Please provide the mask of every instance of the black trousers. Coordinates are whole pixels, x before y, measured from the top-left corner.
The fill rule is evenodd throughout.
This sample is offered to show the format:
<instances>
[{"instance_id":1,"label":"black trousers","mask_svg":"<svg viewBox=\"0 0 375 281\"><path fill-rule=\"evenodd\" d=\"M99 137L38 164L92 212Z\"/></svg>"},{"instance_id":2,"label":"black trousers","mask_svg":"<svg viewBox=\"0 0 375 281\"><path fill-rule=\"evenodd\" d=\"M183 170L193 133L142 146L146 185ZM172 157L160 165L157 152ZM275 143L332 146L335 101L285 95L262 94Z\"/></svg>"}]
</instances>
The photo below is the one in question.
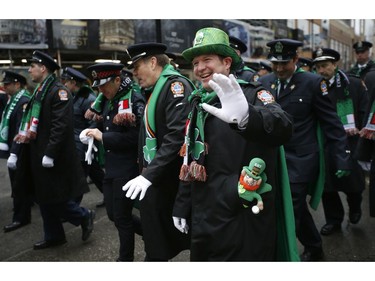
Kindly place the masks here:
<instances>
[{"instance_id":1,"label":"black trousers","mask_svg":"<svg viewBox=\"0 0 375 281\"><path fill-rule=\"evenodd\" d=\"M103 193L103 181L105 173L101 167L100 166L97 160L94 158L92 161L91 165L87 165L89 164L85 161L81 161L81 162L84 172L85 177L89 176L90 177L92 181L101 193Z\"/></svg>"},{"instance_id":2,"label":"black trousers","mask_svg":"<svg viewBox=\"0 0 375 281\"><path fill-rule=\"evenodd\" d=\"M292 194L293 205L295 220L296 235L299 240L306 250L313 252L320 252L322 249L322 240L318 230L311 215L306 201L308 192L308 183L290 183Z\"/></svg>"},{"instance_id":3,"label":"black trousers","mask_svg":"<svg viewBox=\"0 0 375 281\"><path fill-rule=\"evenodd\" d=\"M343 222L345 214L344 208L339 194L337 191L325 191L322 197L323 207L326 220L326 223L331 224L340 224ZM346 194L346 198L349 208L350 212L361 212L362 191L358 192L343 192Z\"/></svg>"},{"instance_id":4,"label":"black trousers","mask_svg":"<svg viewBox=\"0 0 375 281\"><path fill-rule=\"evenodd\" d=\"M371 217L375 217L375 161L374 157L373 159L370 170L369 181L369 202L370 200L369 209L370 215Z\"/></svg>"},{"instance_id":5,"label":"black trousers","mask_svg":"<svg viewBox=\"0 0 375 281\"><path fill-rule=\"evenodd\" d=\"M13 170L8 169L9 173L10 181L12 189L13 205L13 215L12 222L18 221L25 224L30 222L31 220L31 208L33 204L33 200L31 195L29 194L28 193L27 189L25 186L25 190L19 191L15 191L13 188L14 184L13 183L15 179L15 171Z\"/></svg>"},{"instance_id":6,"label":"black trousers","mask_svg":"<svg viewBox=\"0 0 375 281\"><path fill-rule=\"evenodd\" d=\"M122 190L123 184L124 186L129 179L121 178L116 178L114 179L105 179L103 183L103 188L104 200L108 218L113 221L118 231L120 243L119 255L118 260L121 261L134 261L134 255L135 233L142 235L140 219L132 214L134 201L124 195L127 193Z\"/></svg>"},{"instance_id":7,"label":"black trousers","mask_svg":"<svg viewBox=\"0 0 375 281\"><path fill-rule=\"evenodd\" d=\"M40 209L43 220L44 240L49 241L57 241L65 239L65 232L63 226L62 219L67 221L76 226L79 226L89 214L88 209L80 206L77 202L73 200L69 200L68 202L52 204L39 204Z\"/></svg>"}]
</instances>

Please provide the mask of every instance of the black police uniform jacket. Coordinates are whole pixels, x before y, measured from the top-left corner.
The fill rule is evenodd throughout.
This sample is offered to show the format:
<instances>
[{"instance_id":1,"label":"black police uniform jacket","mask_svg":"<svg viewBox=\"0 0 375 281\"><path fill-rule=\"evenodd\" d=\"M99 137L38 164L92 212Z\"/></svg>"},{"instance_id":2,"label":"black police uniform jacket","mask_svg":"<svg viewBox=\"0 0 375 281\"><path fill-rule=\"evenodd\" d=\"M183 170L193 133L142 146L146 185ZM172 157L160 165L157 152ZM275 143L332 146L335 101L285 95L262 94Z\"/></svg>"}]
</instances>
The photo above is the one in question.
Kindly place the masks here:
<instances>
[{"instance_id":1,"label":"black police uniform jacket","mask_svg":"<svg viewBox=\"0 0 375 281\"><path fill-rule=\"evenodd\" d=\"M29 144L23 144L18 161L19 166L17 169L16 182L16 186L21 185L26 183L30 183L30 191L37 203L46 204L62 203L80 196L89 190L81 165L76 153L76 149L74 140L73 121L73 98L70 92L55 78L48 93L46 93L42 103L36 139L31 140ZM48 156L54 159L54 167L50 168L46 168L42 166L42 159L44 155Z\"/></svg>"},{"instance_id":2,"label":"black police uniform jacket","mask_svg":"<svg viewBox=\"0 0 375 281\"><path fill-rule=\"evenodd\" d=\"M112 107L109 106L109 100L105 101L103 112L103 121L97 124L98 129L102 131L103 146L105 153L105 179L119 179L122 185L139 174L137 149L139 132L140 125L145 104L143 96L132 89L128 89L133 92L131 95L132 111L136 116L136 126L127 126L117 125L113 123L113 118L118 114L119 99L112 99Z\"/></svg>"},{"instance_id":3,"label":"black police uniform jacket","mask_svg":"<svg viewBox=\"0 0 375 281\"><path fill-rule=\"evenodd\" d=\"M372 161L370 172L369 195L369 212L371 217L375 217L375 182L374 178L375 172L374 174L375 168L374 164L375 158L375 141L364 138L360 138L358 142L357 149L355 155L355 159L368 162ZM372 105L375 100L375 83L372 83L371 88L368 88L369 102L367 106L365 115L363 123L363 126L367 126L366 125L370 116L371 110ZM369 71L367 75L366 74L366 79L375 81L375 67L373 70Z\"/></svg>"},{"instance_id":4,"label":"black police uniform jacket","mask_svg":"<svg viewBox=\"0 0 375 281\"><path fill-rule=\"evenodd\" d=\"M175 198L179 185L179 174L182 163L182 158L178 154L184 140L185 125L189 110L189 104L186 98L194 91L193 87L187 79L177 76L171 76L164 85L159 95L156 105L156 111L155 121L157 144L157 151L153 160L148 164L144 161L142 149L145 144L145 133L144 123L142 123L139 144L139 157L140 167L143 176L153 183L148 189L145 196L140 202L140 210L143 232L143 239L145 242L145 251L150 258L164 260L172 258L183 250L188 249L190 244L189 235L183 234L177 230L174 226L172 218L172 211ZM183 83L184 91L183 95L175 95L171 89L171 85L176 82Z\"/></svg>"},{"instance_id":5,"label":"black police uniform jacket","mask_svg":"<svg viewBox=\"0 0 375 281\"><path fill-rule=\"evenodd\" d=\"M358 146L355 154L355 158L359 160L364 161L370 162L375 160L375 143L373 140L369 140L364 138L360 138L358 142ZM363 122L362 127L366 126L366 124L368 120L371 109L371 107L375 99L375 82L371 84L371 87L367 87L367 91L369 96L369 102L366 108L366 111ZM367 80L375 81L375 67L373 70L369 71L366 77L366 81ZM375 212L374 210L374 215L372 216L375 216ZM367 81L366 84L367 86Z\"/></svg>"},{"instance_id":6,"label":"black police uniform jacket","mask_svg":"<svg viewBox=\"0 0 375 281\"><path fill-rule=\"evenodd\" d=\"M22 119L23 111L30 99L30 98L26 96L22 96L18 101L13 110L10 116L9 121L9 125L8 138L7 143L9 147L9 151L0 151L0 158L8 158L11 152L18 155L20 147L20 144L17 143L13 141L14 137L18 134L18 132Z\"/></svg>"},{"instance_id":7,"label":"black police uniform jacket","mask_svg":"<svg viewBox=\"0 0 375 281\"><path fill-rule=\"evenodd\" d=\"M78 156L81 161L85 161L85 153L87 149L87 145L81 142L79 136L82 131L92 125L92 121L90 121L84 117L85 113L91 106L91 104L96 100L96 96L92 89L86 86L79 88L78 92L73 94L73 103L74 125L74 135L77 151Z\"/></svg>"},{"instance_id":8,"label":"black police uniform jacket","mask_svg":"<svg viewBox=\"0 0 375 281\"><path fill-rule=\"evenodd\" d=\"M255 71L245 65L245 64L242 60L242 62L235 72L235 75L237 79L240 79L244 81L249 82L253 81L253 78L255 74Z\"/></svg>"},{"instance_id":9,"label":"black police uniform jacket","mask_svg":"<svg viewBox=\"0 0 375 281\"><path fill-rule=\"evenodd\" d=\"M349 192L358 192L364 190L365 184L363 172L361 168L353 156L355 152L359 138L359 135L347 136L350 150L352 170L350 175L339 179L335 174L336 171L335 166L332 160L333 158L329 149L325 151L327 161L326 164L326 181L325 190L337 190ZM332 101L335 107L336 107L338 100L345 98L344 90L346 86L349 93L349 95L353 103L353 112L355 120L355 126L359 131L363 127L363 123L365 119L365 112L368 105L368 95L366 89L359 78L357 76L349 75L347 76L347 80L341 75L341 86L337 86L337 79L333 84L328 87L328 96Z\"/></svg>"},{"instance_id":10,"label":"black police uniform jacket","mask_svg":"<svg viewBox=\"0 0 375 281\"><path fill-rule=\"evenodd\" d=\"M375 62L372 60L370 60L363 69L360 69L357 62L349 71L349 74L356 75L354 76L358 76L362 79L364 79L368 72L371 70L375 69Z\"/></svg>"},{"instance_id":11,"label":"black police uniform jacket","mask_svg":"<svg viewBox=\"0 0 375 281\"><path fill-rule=\"evenodd\" d=\"M324 142L325 146L332 151L333 162L336 170L350 170L350 163L347 139L343 126L336 113L336 109L328 96L328 93L323 90L325 83L321 76L308 72L295 72L292 77L287 86L280 94L277 99L277 76L273 73L263 76L258 80L268 89L269 89L283 109L291 115L293 119L294 129L291 139L284 145L289 176L290 183L314 183L317 178L319 170L319 147L317 135L317 126L319 121L319 123L324 135Z\"/></svg>"},{"instance_id":12,"label":"black police uniform jacket","mask_svg":"<svg viewBox=\"0 0 375 281\"><path fill-rule=\"evenodd\" d=\"M0 93L0 120L1 122L2 114L3 112L8 100L8 95L4 93Z\"/></svg>"},{"instance_id":13,"label":"black police uniform jacket","mask_svg":"<svg viewBox=\"0 0 375 281\"><path fill-rule=\"evenodd\" d=\"M1 151L0 156L2 158L8 158L11 152L17 155L19 155L22 146L16 142L13 141L14 137L18 134L18 132L21 122L24 109L31 98L26 96L22 96L17 103L15 107L10 116L9 122L9 126L8 139L7 143L9 147L9 151L5 152L6 151ZM15 170L8 169L11 182L12 192L12 198L23 196L26 191L24 186L20 186L19 188L15 188L14 182L16 174Z\"/></svg>"},{"instance_id":14,"label":"black police uniform jacket","mask_svg":"<svg viewBox=\"0 0 375 281\"><path fill-rule=\"evenodd\" d=\"M265 89L258 83L255 82L241 86L249 105L249 121L245 129L241 131L233 125L227 123L210 114L206 119L204 128L205 140L208 146L208 152L204 157L204 164L207 174L206 182L193 181L191 187L181 188L177 196L174 211L174 216L188 218L188 203L191 199L191 219L189 232L191 232L191 261L276 261L277 230L276 209L276 195L278 191L277 178L277 163L279 147L289 139L292 133L292 121L289 115L275 102L266 105L258 98L257 93ZM264 160L266 164L267 183L272 186L272 190L262 194L264 209L258 214L253 214L251 210L252 205L256 205L256 200L247 203L251 205L246 209L238 193L238 183L242 168L249 165L250 159L258 157ZM221 107L218 97L211 104L216 107Z\"/></svg>"}]
</instances>

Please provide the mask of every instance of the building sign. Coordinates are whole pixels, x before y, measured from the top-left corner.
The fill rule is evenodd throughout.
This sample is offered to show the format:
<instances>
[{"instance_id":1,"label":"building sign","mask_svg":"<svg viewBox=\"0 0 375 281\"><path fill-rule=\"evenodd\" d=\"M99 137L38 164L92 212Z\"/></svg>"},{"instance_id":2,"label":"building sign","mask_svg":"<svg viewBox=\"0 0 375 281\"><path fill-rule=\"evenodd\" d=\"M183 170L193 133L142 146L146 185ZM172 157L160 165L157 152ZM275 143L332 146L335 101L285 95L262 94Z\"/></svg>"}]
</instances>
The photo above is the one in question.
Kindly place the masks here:
<instances>
[{"instance_id":1,"label":"building sign","mask_svg":"<svg viewBox=\"0 0 375 281\"><path fill-rule=\"evenodd\" d=\"M100 19L100 26L99 30L100 36L100 50L124 51L130 45L134 44L135 36L134 20L127 20L123 19L119 20L109 19Z\"/></svg>"},{"instance_id":2,"label":"building sign","mask_svg":"<svg viewBox=\"0 0 375 281\"><path fill-rule=\"evenodd\" d=\"M72 50L98 49L99 45L99 20L73 20L68 19L64 20L52 20L53 47L57 49L74 49Z\"/></svg>"}]
</instances>

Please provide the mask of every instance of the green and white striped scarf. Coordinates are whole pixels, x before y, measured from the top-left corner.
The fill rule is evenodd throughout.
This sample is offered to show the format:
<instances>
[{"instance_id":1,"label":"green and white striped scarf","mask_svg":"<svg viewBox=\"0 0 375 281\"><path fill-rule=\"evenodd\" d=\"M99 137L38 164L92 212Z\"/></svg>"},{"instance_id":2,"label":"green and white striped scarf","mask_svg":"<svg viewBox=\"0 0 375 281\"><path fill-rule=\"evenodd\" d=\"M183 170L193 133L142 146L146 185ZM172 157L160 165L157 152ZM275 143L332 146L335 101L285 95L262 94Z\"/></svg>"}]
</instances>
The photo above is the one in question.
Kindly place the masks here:
<instances>
[{"instance_id":1,"label":"green and white striped scarf","mask_svg":"<svg viewBox=\"0 0 375 281\"><path fill-rule=\"evenodd\" d=\"M354 110L353 102L348 90L349 84L349 80L345 74L337 68L336 70L335 79L336 83L336 87L339 88L343 87L343 95L340 95L337 100L336 109L337 107L337 113L345 129L351 129L356 127L355 123Z\"/></svg>"},{"instance_id":2,"label":"green and white striped scarf","mask_svg":"<svg viewBox=\"0 0 375 281\"><path fill-rule=\"evenodd\" d=\"M35 89L30 101L27 106L23 114L22 121L20 126L19 131L14 140L21 143L28 143L32 139L36 138L40 112L41 112L42 102L46 94L49 90L56 78L55 74L51 74Z\"/></svg>"},{"instance_id":3,"label":"green and white striped scarf","mask_svg":"<svg viewBox=\"0 0 375 281\"><path fill-rule=\"evenodd\" d=\"M24 96L30 97L30 95L28 91L24 89L21 89L20 91L11 97L8 101L3 113L0 126L0 150L7 151L9 150L9 147L7 143L8 142L9 128L10 117L19 100Z\"/></svg>"}]
</instances>

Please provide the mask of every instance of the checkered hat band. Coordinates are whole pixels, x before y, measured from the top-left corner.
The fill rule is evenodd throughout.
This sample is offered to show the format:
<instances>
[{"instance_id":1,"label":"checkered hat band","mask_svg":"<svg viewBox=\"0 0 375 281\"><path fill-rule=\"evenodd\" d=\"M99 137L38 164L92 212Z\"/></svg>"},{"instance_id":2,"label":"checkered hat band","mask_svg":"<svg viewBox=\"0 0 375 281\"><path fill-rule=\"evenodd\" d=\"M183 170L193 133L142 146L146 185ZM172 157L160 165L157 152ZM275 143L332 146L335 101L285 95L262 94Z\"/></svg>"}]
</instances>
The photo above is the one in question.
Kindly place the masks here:
<instances>
[{"instance_id":1,"label":"checkered hat band","mask_svg":"<svg viewBox=\"0 0 375 281\"><path fill-rule=\"evenodd\" d=\"M97 75L96 79L102 79L112 76L117 75L119 76L121 72L121 70L109 70L107 71L102 71L97 73Z\"/></svg>"}]
</instances>

